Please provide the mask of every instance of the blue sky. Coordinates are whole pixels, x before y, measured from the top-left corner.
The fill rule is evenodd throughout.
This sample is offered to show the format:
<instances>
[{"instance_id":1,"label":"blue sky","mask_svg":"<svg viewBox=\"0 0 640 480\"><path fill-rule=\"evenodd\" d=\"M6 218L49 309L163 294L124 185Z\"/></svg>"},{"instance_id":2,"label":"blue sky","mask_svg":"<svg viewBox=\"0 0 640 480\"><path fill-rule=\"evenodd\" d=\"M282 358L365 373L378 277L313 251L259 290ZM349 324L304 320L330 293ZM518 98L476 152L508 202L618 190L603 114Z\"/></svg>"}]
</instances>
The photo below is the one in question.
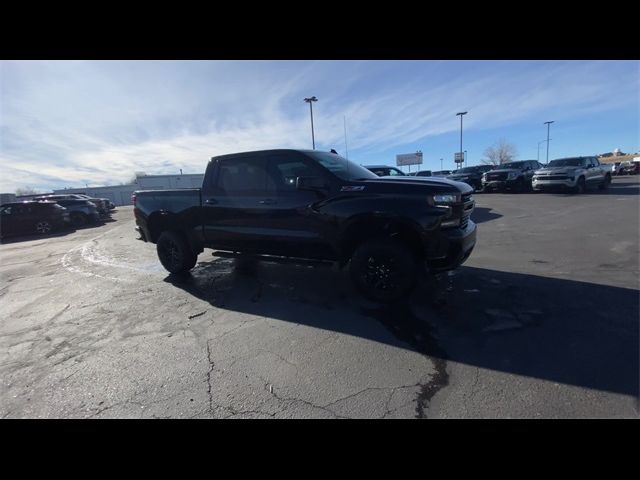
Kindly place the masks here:
<instances>
[{"instance_id":1,"label":"blue sky","mask_svg":"<svg viewBox=\"0 0 640 480\"><path fill-rule=\"evenodd\" d=\"M43 190L89 184L94 186L125 182L137 171L149 173L202 173L210 156L239 151L272 148L311 148L309 109L303 98L314 95L320 100L314 104L316 148L345 153L343 119L346 115L349 159L362 164L395 164L395 154L422 150L425 161L422 169L439 169L441 157L445 168L453 168L453 155L459 148L460 121L455 112L468 111L464 119L463 149L468 151L468 164L480 163L485 149L501 138L516 144L519 159L536 159L538 142L546 139L546 120L556 121L551 127L550 158L606 152L618 147L625 152L640 152L640 61L334 61L0 61L0 192L12 192L26 186ZM546 147L541 143L540 158L545 159Z\"/></svg>"}]
</instances>

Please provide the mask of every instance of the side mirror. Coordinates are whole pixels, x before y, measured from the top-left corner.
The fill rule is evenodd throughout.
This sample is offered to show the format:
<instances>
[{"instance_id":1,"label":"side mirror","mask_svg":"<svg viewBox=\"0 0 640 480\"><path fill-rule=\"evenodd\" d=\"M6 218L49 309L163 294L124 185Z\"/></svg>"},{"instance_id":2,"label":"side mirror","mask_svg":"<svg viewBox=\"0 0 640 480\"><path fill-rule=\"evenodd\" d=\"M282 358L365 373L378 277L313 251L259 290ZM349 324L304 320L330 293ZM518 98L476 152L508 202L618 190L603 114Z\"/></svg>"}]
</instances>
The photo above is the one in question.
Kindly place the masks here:
<instances>
[{"instance_id":1,"label":"side mirror","mask_svg":"<svg viewBox=\"0 0 640 480\"><path fill-rule=\"evenodd\" d=\"M316 191L321 190L326 190L326 186L322 178L318 177L297 177L296 182L296 188L299 190L314 190Z\"/></svg>"}]
</instances>

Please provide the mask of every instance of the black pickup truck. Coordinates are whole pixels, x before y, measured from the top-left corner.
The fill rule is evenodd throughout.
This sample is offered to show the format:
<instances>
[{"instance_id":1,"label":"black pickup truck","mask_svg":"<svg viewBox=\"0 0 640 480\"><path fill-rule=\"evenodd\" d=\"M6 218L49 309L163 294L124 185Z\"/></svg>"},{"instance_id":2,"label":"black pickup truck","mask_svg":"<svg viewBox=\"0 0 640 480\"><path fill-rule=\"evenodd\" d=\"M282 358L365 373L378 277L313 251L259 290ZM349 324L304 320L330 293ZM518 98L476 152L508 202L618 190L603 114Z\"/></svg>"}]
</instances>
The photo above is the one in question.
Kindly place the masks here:
<instances>
[{"instance_id":1,"label":"black pickup truck","mask_svg":"<svg viewBox=\"0 0 640 480\"><path fill-rule=\"evenodd\" d=\"M472 252L476 239L476 225L469 219L475 205L470 185L444 179L405 177L400 180L379 177L365 168L332 153L304 150L269 150L233 154L215 157L208 163L202 189L135 191L133 198L135 220L142 240L155 243L160 261L169 272L176 274L185 273L195 266L198 254L205 248L213 248L218 256L247 256L274 261L311 261L336 262L342 267L348 265L352 279L359 290L370 299L385 302L397 300L413 289L419 272L438 272L454 269L464 262Z\"/></svg>"}]
</instances>

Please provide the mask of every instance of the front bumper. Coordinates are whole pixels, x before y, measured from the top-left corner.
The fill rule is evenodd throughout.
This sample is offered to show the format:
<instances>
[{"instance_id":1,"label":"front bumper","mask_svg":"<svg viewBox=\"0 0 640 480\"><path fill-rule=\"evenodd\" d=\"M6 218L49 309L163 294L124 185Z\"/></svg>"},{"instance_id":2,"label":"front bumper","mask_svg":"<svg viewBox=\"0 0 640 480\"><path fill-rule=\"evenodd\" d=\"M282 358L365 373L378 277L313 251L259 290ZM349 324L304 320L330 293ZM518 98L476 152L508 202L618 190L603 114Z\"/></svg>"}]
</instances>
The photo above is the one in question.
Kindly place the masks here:
<instances>
[{"instance_id":1,"label":"front bumper","mask_svg":"<svg viewBox=\"0 0 640 480\"><path fill-rule=\"evenodd\" d=\"M509 189L514 188L517 184L517 178L512 180L482 180L482 187L487 188L499 190Z\"/></svg>"},{"instance_id":2,"label":"front bumper","mask_svg":"<svg viewBox=\"0 0 640 480\"><path fill-rule=\"evenodd\" d=\"M469 220L465 228L454 228L441 230L436 242L431 242L430 248L427 254L427 267L429 272L434 273L449 270L453 270L465 262L472 252L475 246L477 227L473 221Z\"/></svg>"},{"instance_id":3,"label":"front bumper","mask_svg":"<svg viewBox=\"0 0 640 480\"><path fill-rule=\"evenodd\" d=\"M537 178L532 180L532 188L535 190L567 189L574 188L577 184L575 177L572 179L568 178L564 179L553 179L553 180L541 178Z\"/></svg>"}]
</instances>

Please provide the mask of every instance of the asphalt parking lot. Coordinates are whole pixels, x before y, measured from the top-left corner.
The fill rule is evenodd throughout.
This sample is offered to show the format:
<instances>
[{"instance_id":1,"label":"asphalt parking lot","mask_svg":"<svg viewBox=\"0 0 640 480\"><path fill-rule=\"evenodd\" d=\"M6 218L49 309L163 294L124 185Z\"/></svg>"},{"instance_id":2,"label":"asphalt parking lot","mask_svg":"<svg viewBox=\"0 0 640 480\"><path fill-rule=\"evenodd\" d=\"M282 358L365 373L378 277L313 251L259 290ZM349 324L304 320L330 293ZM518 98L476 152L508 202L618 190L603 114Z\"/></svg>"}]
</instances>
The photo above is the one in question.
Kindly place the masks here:
<instances>
[{"instance_id":1,"label":"asphalt parking lot","mask_svg":"<svg viewBox=\"0 0 640 480\"><path fill-rule=\"evenodd\" d=\"M48 237L10 240L0 245L0 417L5 418L255 418L601 418L624 417L638 418L640 285L639 281L640 185L638 177L615 178L608 192L591 191L581 196L562 194L477 194L473 218L479 225L477 246L467 263L453 275L425 280L406 304L380 307L355 294L345 274L326 267L239 263L203 252L191 277L178 280L167 275L156 258L155 246L137 240L131 207L120 207L106 225Z\"/></svg>"}]
</instances>

